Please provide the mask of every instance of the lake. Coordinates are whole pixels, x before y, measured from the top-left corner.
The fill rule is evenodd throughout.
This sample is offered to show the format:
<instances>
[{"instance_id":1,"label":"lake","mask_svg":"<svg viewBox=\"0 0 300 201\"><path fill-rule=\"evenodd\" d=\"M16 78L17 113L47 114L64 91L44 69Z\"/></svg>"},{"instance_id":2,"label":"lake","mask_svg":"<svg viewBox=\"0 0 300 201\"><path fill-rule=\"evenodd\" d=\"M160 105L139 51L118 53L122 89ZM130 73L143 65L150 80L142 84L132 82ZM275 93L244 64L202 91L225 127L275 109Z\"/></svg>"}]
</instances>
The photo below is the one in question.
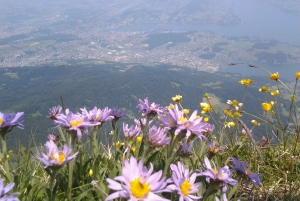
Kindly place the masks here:
<instances>
[{"instance_id":1,"label":"lake","mask_svg":"<svg viewBox=\"0 0 300 201\"><path fill-rule=\"evenodd\" d=\"M244 36L251 37L257 37L263 40L271 40L271 39L296 46L300 46L300 15L286 11L272 4L256 0L226 0L230 8L240 19L242 23L231 25L207 24L166 24L162 25L148 24L142 24L119 28L118 31L151 31L158 30L181 31L210 31L218 35L229 37L240 37ZM247 62L264 67L272 72L279 72L282 76L289 80L294 80L294 73L300 70L300 64L282 65L276 65L254 61L232 61L228 62ZM262 75L267 74L261 70L250 68L240 65L236 66L221 66L219 72L223 72L236 73L248 75Z\"/></svg>"},{"instance_id":2,"label":"lake","mask_svg":"<svg viewBox=\"0 0 300 201\"><path fill-rule=\"evenodd\" d=\"M152 24L139 24L116 29L115 31L151 31L158 30L181 31L211 31L218 35L232 37L239 37L244 36L253 37L257 37L263 40L268 40L272 39L300 47L300 15L286 11L272 4L263 2L256 0L227 0L229 7L240 19L242 23L230 25L210 24L164 24L160 25Z\"/></svg>"},{"instance_id":3,"label":"lake","mask_svg":"<svg viewBox=\"0 0 300 201\"><path fill-rule=\"evenodd\" d=\"M235 63L243 62L262 67L268 70L272 73L279 72L281 80L282 79L284 79L288 81L295 81L295 76L294 76L296 72L300 71L300 64L296 64L280 65L266 63L255 61L246 61L236 60L231 62ZM250 77L253 76L265 76L269 77L269 74L261 69L250 67L249 68L247 64L242 64L233 66L225 65L221 66L218 72L225 73L235 73Z\"/></svg>"}]
</instances>

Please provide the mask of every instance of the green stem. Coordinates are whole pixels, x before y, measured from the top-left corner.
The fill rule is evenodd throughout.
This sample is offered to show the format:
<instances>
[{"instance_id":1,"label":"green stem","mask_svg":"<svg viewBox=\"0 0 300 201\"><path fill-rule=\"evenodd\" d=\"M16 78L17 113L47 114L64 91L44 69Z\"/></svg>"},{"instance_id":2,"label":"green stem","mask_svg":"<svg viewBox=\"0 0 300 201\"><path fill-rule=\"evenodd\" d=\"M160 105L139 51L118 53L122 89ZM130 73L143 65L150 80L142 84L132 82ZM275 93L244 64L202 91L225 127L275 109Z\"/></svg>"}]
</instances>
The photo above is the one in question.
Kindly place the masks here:
<instances>
[{"instance_id":1,"label":"green stem","mask_svg":"<svg viewBox=\"0 0 300 201\"><path fill-rule=\"evenodd\" d=\"M73 174L74 164L75 160L73 160L69 162L69 170L68 187L68 200L71 201L71 195L73 179ZM70 135L70 143L69 141L71 148L72 146L72 150L70 154L71 156L74 152L75 145L75 141L77 136L76 132L71 132Z\"/></svg>"},{"instance_id":2,"label":"green stem","mask_svg":"<svg viewBox=\"0 0 300 201\"><path fill-rule=\"evenodd\" d=\"M49 198L49 201L51 201L55 200L56 191L54 194L53 189L53 188L55 181L56 176L57 174L57 170L53 170L51 175L50 176L50 182L49 187L51 195Z\"/></svg>"},{"instance_id":3,"label":"green stem","mask_svg":"<svg viewBox=\"0 0 300 201\"><path fill-rule=\"evenodd\" d=\"M245 88L244 95L242 101L242 102L244 106L245 99L247 94L248 88L246 85Z\"/></svg>"},{"instance_id":4,"label":"green stem","mask_svg":"<svg viewBox=\"0 0 300 201\"><path fill-rule=\"evenodd\" d=\"M98 145L97 132L98 134L97 130L98 131L97 127L93 127L93 154L94 158L96 158L98 154Z\"/></svg>"},{"instance_id":5,"label":"green stem","mask_svg":"<svg viewBox=\"0 0 300 201\"><path fill-rule=\"evenodd\" d=\"M58 125L58 130L60 134L60 136L63 142L66 142L66 140L63 132L61 127L59 126Z\"/></svg>"},{"instance_id":6,"label":"green stem","mask_svg":"<svg viewBox=\"0 0 300 201\"><path fill-rule=\"evenodd\" d=\"M166 162L165 167L163 173L164 176L167 176L168 174L169 167L172 161L173 161L173 157L169 157Z\"/></svg>"},{"instance_id":7,"label":"green stem","mask_svg":"<svg viewBox=\"0 0 300 201\"><path fill-rule=\"evenodd\" d=\"M8 162L7 157L7 147L5 138L5 134L1 133L1 139L2 149L3 157L5 172L6 172L6 176L10 184L11 180L10 171Z\"/></svg>"},{"instance_id":8,"label":"green stem","mask_svg":"<svg viewBox=\"0 0 300 201\"><path fill-rule=\"evenodd\" d=\"M145 148L143 152L142 159L144 161L146 161L146 157L149 156L152 151L156 149L155 148L150 146L147 142L144 144Z\"/></svg>"}]
</instances>

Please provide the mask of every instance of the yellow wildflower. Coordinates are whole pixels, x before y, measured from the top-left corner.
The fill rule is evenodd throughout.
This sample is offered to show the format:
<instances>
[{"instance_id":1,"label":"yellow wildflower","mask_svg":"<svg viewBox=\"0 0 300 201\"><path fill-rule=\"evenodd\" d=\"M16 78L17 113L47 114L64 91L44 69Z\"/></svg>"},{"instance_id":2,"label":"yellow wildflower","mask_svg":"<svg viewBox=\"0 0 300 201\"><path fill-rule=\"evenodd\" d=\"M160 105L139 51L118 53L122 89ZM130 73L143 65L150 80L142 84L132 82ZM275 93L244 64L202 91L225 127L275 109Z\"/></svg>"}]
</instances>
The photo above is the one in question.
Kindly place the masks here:
<instances>
[{"instance_id":1,"label":"yellow wildflower","mask_svg":"<svg viewBox=\"0 0 300 201\"><path fill-rule=\"evenodd\" d=\"M204 122L208 122L209 121L209 117L204 117L203 120Z\"/></svg>"},{"instance_id":2,"label":"yellow wildflower","mask_svg":"<svg viewBox=\"0 0 300 201\"><path fill-rule=\"evenodd\" d=\"M138 143L141 143L142 139L141 135L140 137L139 135L136 139Z\"/></svg>"},{"instance_id":3,"label":"yellow wildflower","mask_svg":"<svg viewBox=\"0 0 300 201\"><path fill-rule=\"evenodd\" d=\"M279 78L279 73L277 72L270 75L270 77L271 80L276 80L276 82Z\"/></svg>"},{"instance_id":4,"label":"yellow wildflower","mask_svg":"<svg viewBox=\"0 0 300 201\"><path fill-rule=\"evenodd\" d=\"M205 93L204 96L204 98L209 98L209 97L208 93Z\"/></svg>"},{"instance_id":5,"label":"yellow wildflower","mask_svg":"<svg viewBox=\"0 0 300 201\"><path fill-rule=\"evenodd\" d=\"M187 115L189 114L190 110L188 109L183 109L182 112Z\"/></svg>"},{"instance_id":6,"label":"yellow wildflower","mask_svg":"<svg viewBox=\"0 0 300 201\"><path fill-rule=\"evenodd\" d=\"M228 128L233 127L236 125L235 122L225 122L225 127L230 127Z\"/></svg>"},{"instance_id":7,"label":"yellow wildflower","mask_svg":"<svg viewBox=\"0 0 300 201\"><path fill-rule=\"evenodd\" d=\"M262 86L259 90L259 92L265 92L271 89L270 88L270 87Z\"/></svg>"},{"instance_id":8,"label":"yellow wildflower","mask_svg":"<svg viewBox=\"0 0 300 201\"><path fill-rule=\"evenodd\" d=\"M236 110L239 110L243 105L243 103L238 103L238 101L236 100L231 100L233 101L229 100L228 99L227 104L234 106Z\"/></svg>"},{"instance_id":9,"label":"yellow wildflower","mask_svg":"<svg viewBox=\"0 0 300 201\"><path fill-rule=\"evenodd\" d=\"M7 159L11 157L7 154L6 157Z\"/></svg>"},{"instance_id":10,"label":"yellow wildflower","mask_svg":"<svg viewBox=\"0 0 300 201\"><path fill-rule=\"evenodd\" d=\"M275 104L277 103L272 101L269 103L266 102L262 103L262 106L263 110L267 112L271 110L274 104Z\"/></svg>"},{"instance_id":11,"label":"yellow wildflower","mask_svg":"<svg viewBox=\"0 0 300 201\"><path fill-rule=\"evenodd\" d=\"M91 168L89 171L89 176L92 177L93 175L93 170Z\"/></svg>"},{"instance_id":12,"label":"yellow wildflower","mask_svg":"<svg viewBox=\"0 0 300 201\"><path fill-rule=\"evenodd\" d=\"M239 112L237 110L234 114L235 117L241 117L243 115Z\"/></svg>"},{"instance_id":13,"label":"yellow wildflower","mask_svg":"<svg viewBox=\"0 0 300 201\"><path fill-rule=\"evenodd\" d=\"M273 90L275 91L272 91L269 93L273 96L278 96L279 94L279 90Z\"/></svg>"},{"instance_id":14,"label":"yellow wildflower","mask_svg":"<svg viewBox=\"0 0 300 201\"><path fill-rule=\"evenodd\" d=\"M131 149L134 154L136 151L136 147L132 147Z\"/></svg>"},{"instance_id":15,"label":"yellow wildflower","mask_svg":"<svg viewBox=\"0 0 300 201\"><path fill-rule=\"evenodd\" d=\"M230 110L224 109L223 113L224 111L224 115L225 114L229 116L232 116L232 112Z\"/></svg>"},{"instance_id":16,"label":"yellow wildflower","mask_svg":"<svg viewBox=\"0 0 300 201\"><path fill-rule=\"evenodd\" d=\"M13 150L9 150L9 153L13 153Z\"/></svg>"},{"instance_id":17,"label":"yellow wildflower","mask_svg":"<svg viewBox=\"0 0 300 201\"><path fill-rule=\"evenodd\" d=\"M116 147L120 147L124 145L124 143L122 142L117 141L116 143L113 143Z\"/></svg>"},{"instance_id":18,"label":"yellow wildflower","mask_svg":"<svg viewBox=\"0 0 300 201\"><path fill-rule=\"evenodd\" d=\"M212 108L213 110L213 106L207 103L200 103L200 106L202 109L201 113L203 114L211 110Z\"/></svg>"},{"instance_id":19,"label":"yellow wildflower","mask_svg":"<svg viewBox=\"0 0 300 201\"><path fill-rule=\"evenodd\" d=\"M238 82L241 84L247 86L252 83L253 83L253 80L249 79L243 79Z\"/></svg>"},{"instance_id":20,"label":"yellow wildflower","mask_svg":"<svg viewBox=\"0 0 300 201\"><path fill-rule=\"evenodd\" d=\"M229 116L230 118L234 118L234 117L231 111L226 109L225 108L223 112L225 112L223 113Z\"/></svg>"},{"instance_id":21,"label":"yellow wildflower","mask_svg":"<svg viewBox=\"0 0 300 201\"><path fill-rule=\"evenodd\" d=\"M300 71L298 72L296 72L295 75L296 79L300 78Z\"/></svg>"},{"instance_id":22,"label":"yellow wildflower","mask_svg":"<svg viewBox=\"0 0 300 201\"><path fill-rule=\"evenodd\" d=\"M290 97L292 101L295 97L295 94L291 94Z\"/></svg>"},{"instance_id":23,"label":"yellow wildflower","mask_svg":"<svg viewBox=\"0 0 300 201\"><path fill-rule=\"evenodd\" d=\"M181 95L177 95L174 97L172 97L172 101L174 101L176 103L180 103L182 100L182 96Z\"/></svg>"},{"instance_id":24,"label":"yellow wildflower","mask_svg":"<svg viewBox=\"0 0 300 201\"><path fill-rule=\"evenodd\" d=\"M254 120L252 120L251 123L255 126L260 126L260 123L258 121Z\"/></svg>"}]
</instances>

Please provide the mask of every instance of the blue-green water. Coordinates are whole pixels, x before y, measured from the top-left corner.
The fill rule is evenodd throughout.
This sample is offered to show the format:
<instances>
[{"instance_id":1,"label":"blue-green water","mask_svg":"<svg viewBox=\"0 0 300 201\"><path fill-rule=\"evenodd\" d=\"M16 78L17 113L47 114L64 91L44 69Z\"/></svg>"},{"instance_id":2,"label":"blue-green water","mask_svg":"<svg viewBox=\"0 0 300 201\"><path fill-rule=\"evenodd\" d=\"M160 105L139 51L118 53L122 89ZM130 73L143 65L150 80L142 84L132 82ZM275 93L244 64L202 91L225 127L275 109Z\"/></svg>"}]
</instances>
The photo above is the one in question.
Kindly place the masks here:
<instances>
[{"instance_id":1,"label":"blue-green water","mask_svg":"<svg viewBox=\"0 0 300 201\"><path fill-rule=\"evenodd\" d=\"M231 61L234 62L242 62L247 63L265 68L266 69L272 73L279 72L281 80L282 79L284 79L288 81L294 81L295 79L295 73L300 71L300 64L295 64L277 65L260 62L254 61ZM240 74L246 76L265 76L269 77L270 74L267 72L258 68L250 67L246 64L241 64L239 65L230 66L228 65L222 65L219 70L218 72L227 73L235 73Z\"/></svg>"},{"instance_id":2,"label":"blue-green water","mask_svg":"<svg viewBox=\"0 0 300 201\"><path fill-rule=\"evenodd\" d=\"M293 45L300 46L300 14L290 12L282 9L272 4L256 0L225 0L228 4L229 9L240 19L240 23L231 25L209 24L164 24L160 25L154 24L138 24L120 28L115 31L137 31L135 30L144 31L164 30L175 31L210 31L218 35L232 37L243 37L241 36L256 37L264 40L268 40L272 39Z\"/></svg>"}]
</instances>

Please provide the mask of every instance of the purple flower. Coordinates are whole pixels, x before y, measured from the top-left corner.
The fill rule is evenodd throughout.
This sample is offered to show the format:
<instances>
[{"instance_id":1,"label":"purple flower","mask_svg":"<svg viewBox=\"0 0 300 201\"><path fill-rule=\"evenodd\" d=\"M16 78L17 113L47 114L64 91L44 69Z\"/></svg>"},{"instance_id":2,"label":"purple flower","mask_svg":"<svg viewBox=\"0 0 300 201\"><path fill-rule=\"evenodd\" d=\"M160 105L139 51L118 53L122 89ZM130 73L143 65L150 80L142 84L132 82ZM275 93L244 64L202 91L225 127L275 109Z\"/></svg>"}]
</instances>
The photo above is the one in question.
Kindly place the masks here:
<instances>
[{"instance_id":1,"label":"purple flower","mask_svg":"<svg viewBox=\"0 0 300 201\"><path fill-rule=\"evenodd\" d=\"M211 124L207 123L205 123L204 127L203 125L204 133L204 134L208 135L212 133L215 128L215 126Z\"/></svg>"},{"instance_id":2,"label":"purple flower","mask_svg":"<svg viewBox=\"0 0 300 201\"><path fill-rule=\"evenodd\" d=\"M256 187L262 186L262 182L260 176L261 174L252 173L250 170L250 168L247 169L247 163L246 161L242 162L234 157L232 157L232 163L234 166L234 170L233 168L232 172L238 172L236 173L242 176L242 177L246 177L248 179L247 186L251 180L252 181Z\"/></svg>"},{"instance_id":3,"label":"purple flower","mask_svg":"<svg viewBox=\"0 0 300 201\"><path fill-rule=\"evenodd\" d=\"M216 141L214 140L209 146L209 153L213 154L211 155L215 155L223 148L221 147L217 147L216 145Z\"/></svg>"},{"instance_id":4,"label":"purple flower","mask_svg":"<svg viewBox=\"0 0 300 201\"><path fill-rule=\"evenodd\" d=\"M146 126L147 119L145 118L141 118L139 119L134 119L135 124L140 127L141 127L141 128ZM148 124L149 125L154 121L152 120L150 120Z\"/></svg>"},{"instance_id":5,"label":"purple flower","mask_svg":"<svg viewBox=\"0 0 300 201\"><path fill-rule=\"evenodd\" d=\"M192 143L187 143L185 142L181 145L180 146L178 151L180 156L183 157L190 157L192 154Z\"/></svg>"},{"instance_id":6,"label":"purple flower","mask_svg":"<svg viewBox=\"0 0 300 201\"><path fill-rule=\"evenodd\" d=\"M171 142L171 137L167 137L167 130L163 128L157 128L156 126L152 126L149 130L149 132L147 136L148 141L152 146L157 147L161 147L165 145L169 144L170 140Z\"/></svg>"},{"instance_id":7,"label":"purple flower","mask_svg":"<svg viewBox=\"0 0 300 201\"><path fill-rule=\"evenodd\" d=\"M131 157L130 160L125 160L124 165L122 169L122 175L115 177L114 180L108 178L106 179L109 184L108 187L111 189L116 191L108 196L105 200L107 201L116 199L117 198L124 198L128 200L135 201L170 201L167 199L165 199L157 195L157 193L166 192L170 192L166 188L167 183L163 177L162 179L162 172L161 170L153 174L153 166L151 162L149 170L145 167L143 165L142 161L137 162L137 160L133 157Z\"/></svg>"},{"instance_id":8,"label":"purple flower","mask_svg":"<svg viewBox=\"0 0 300 201\"><path fill-rule=\"evenodd\" d=\"M82 131L86 133L88 132L88 127L96 126L102 123L98 122L90 122L88 118L85 116L78 113L77 114L73 114L69 109L66 109L66 115L62 114L60 114L56 115L57 120L54 120L55 123L65 129L69 132L76 131L78 139L81 139L82 135Z\"/></svg>"},{"instance_id":9,"label":"purple flower","mask_svg":"<svg viewBox=\"0 0 300 201\"><path fill-rule=\"evenodd\" d=\"M68 155L72 152L72 148L66 145L65 144L63 148L58 149L57 145L51 140L49 141L47 141L45 145L47 154L45 154L39 150L37 151L40 153L40 157L36 157L44 164L44 168L58 169L62 167L64 164L68 163L77 156L78 152L75 153L71 156Z\"/></svg>"},{"instance_id":10,"label":"purple flower","mask_svg":"<svg viewBox=\"0 0 300 201\"><path fill-rule=\"evenodd\" d=\"M162 109L159 104L155 104L154 102L149 105L148 96L143 102L140 98L139 101L139 105L138 103L137 108L139 108L139 112L140 111L144 112L147 116L152 116L150 117L157 115L155 114L159 114L163 112Z\"/></svg>"},{"instance_id":11,"label":"purple flower","mask_svg":"<svg viewBox=\"0 0 300 201\"><path fill-rule=\"evenodd\" d=\"M227 189L227 184L233 185L237 185L237 180L235 180L230 177L232 173L229 169L228 165L217 169L214 163L214 168L212 168L209 160L206 156L204 160L205 163L203 164L204 166L207 170L199 173L199 176L206 176L206 181L209 183L213 183L219 185L223 185L222 190L223 200L226 201L227 201L226 193Z\"/></svg>"},{"instance_id":12,"label":"purple flower","mask_svg":"<svg viewBox=\"0 0 300 201\"><path fill-rule=\"evenodd\" d=\"M209 159L206 157L205 156L204 163L205 161L204 166L206 169L206 171L202 172L199 173L199 176L206 176L206 181L209 183L213 182L216 183L225 184L236 185L237 183L238 182L230 177L232 173L229 169L228 165L217 169L214 163L214 168L212 168Z\"/></svg>"},{"instance_id":13,"label":"purple flower","mask_svg":"<svg viewBox=\"0 0 300 201\"><path fill-rule=\"evenodd\" d=\"M202 122L202 120L203 118L198 116L197 113L196 109L192 114L189 119L185 117L184 116L180 117L179 121L177 122L178 126L176 130L175 131L175 135L178 135L181 131L185 131L187 137L190 137L192 134L197 136L200 140L206 140L206 137L202 134L205 132L206 132L207 123Z\"/></svg>"},{"instance_id":14,"label":"purple flower","mask_svg":"<svg viewBox=\"0 0 300 201\"><path fill-rule=\"evenodd\" d=\"M135 126L131 125L128 129L128 124L123 123L123 129L124 135L126 139L134 139L140 134L141 128L138 126L137 125Z\"/></svg>"},{"instance_id":15,"label":"purple flower","mask_svg":"<svg viewBox=\"0 0 300 201\"><path fill-rule=\"evenodd\" d=\"M269 140L264 137L263 137L261 141L259 143L262 148L268 147L266 146L269 144Z\"/></svg>"},{"instance_id":16,"label":"purple flower","mask_svg":"<svg viewBox=\"0 0 300 201\"><path fill-rule=\"evenodd\" d=\"M56 115L61 114L62 108L59 104L58 106L55 106L49 109L49 116L46 116L53 120L56 120Z\"/></svg>"},{"instance_id":17,"label":"purple flower","mask_svg":"<svg viewBox=\"0 0 300 201\"><path fill-rule=\"evenodd\" d=\"M48 137L47 135L49 142L51 140L56 143L59 141L59 135L52 134L48 134Z\"/></svg>"},{"instance_id":18,"label":"purple flower","mask_svg":"<svg viewBox=\"0 0 300 201\"><path fill-rule=\"evenodd\" d=\"M180 162L179 161L177 165L172 164L171 163L170 168L172 171L172 178L168 179L167 182L170 183L174 183L167 186L167 189L174 191L174 190L177 191L178 195L180 196L179 200L181 201L185 200L186 201L193 201L201 199L201 197L193 195L197 193L202 184L200 183L202 182L195 183L196 179L198 175L197 173L193 173L184 167L184 165Z\"/></svg>"},{"instance_id":19,"label":"purple flower","mask_svg":"<svg viewBox=\"0 0 300 201\"><path fill-rule=\"evenodd\" d=\"M249 135L247 134L245 129L242 129L241 134L243 135L247 135L245 136ZM253 134L251 129L250 131L249 129L251 135L252 134Z\"/></svg>"},{"instance_id":20,"label":"purple flower","mask_svg":"<svg viewBox=\"0 0 300 201\"><path fill-rule=\"evenodd\" d=\"M127 116L127 115L126 111L121 109L116 108L112 108L114 109L111 109L110 115L114 117L114 119L118 119L117 120L123 117Z\"/></svg>"},{"instance_id":21,"label":"purple flower","mask_svg":"<svg viewBox=\"0 0 300 201\"><path fill-rule=\"evenodd\" d=\"M24 112L19 112L15 114L16 113L4 113L0 112L0 133L4 132L3 133L5 134L11 131L13 127L17 126L18 128L23 129L24 127L22 123L21 125L22 120L23 122Z\"/></svg>"},{"instance_id":22,"label":"purple flower","mask_svg":"<svg viewBox=\"0 0 300 201\"><path fill-rule=\"evenodd\" d=\"M14 196L16 196L20 194L21 193L16 192L9 195L6 194L9 193L13 188L15 184L14 182L13 184L13 182L5 186L4 185L4 179L0 179L0 201L19 201L19 199Z\"/></svg>"},{"instance_id":23,"label":"purple flower","mask_svg":"<svg viewBox=\"0 0 300 201\"><path fill-rule=\"evenodd\" d=\"M87 117L90 122L99 122L101 123L115 119L114 118L114 116L111 116L111 109L108 109L108 107L106 107L102 110L96 107L94 107L93 110L87 111L86 108L82 108L81 110L84 116L85 115Z\"/></svg>"},{"instance_id":24,"label":"purple flower","mask_svg":"<svg viewBox=\"0 0 300 201\"><path fill-rule=\"evenodd\" d=\"M175 128L176 128L177 124L178 121L184 116L183 112L178 109L178 105L176 104L171 108L167 108L167 111L161 114L160 117L160 125L165 126L163 127L169 130Z\"/></svg>"}]
</instances>

